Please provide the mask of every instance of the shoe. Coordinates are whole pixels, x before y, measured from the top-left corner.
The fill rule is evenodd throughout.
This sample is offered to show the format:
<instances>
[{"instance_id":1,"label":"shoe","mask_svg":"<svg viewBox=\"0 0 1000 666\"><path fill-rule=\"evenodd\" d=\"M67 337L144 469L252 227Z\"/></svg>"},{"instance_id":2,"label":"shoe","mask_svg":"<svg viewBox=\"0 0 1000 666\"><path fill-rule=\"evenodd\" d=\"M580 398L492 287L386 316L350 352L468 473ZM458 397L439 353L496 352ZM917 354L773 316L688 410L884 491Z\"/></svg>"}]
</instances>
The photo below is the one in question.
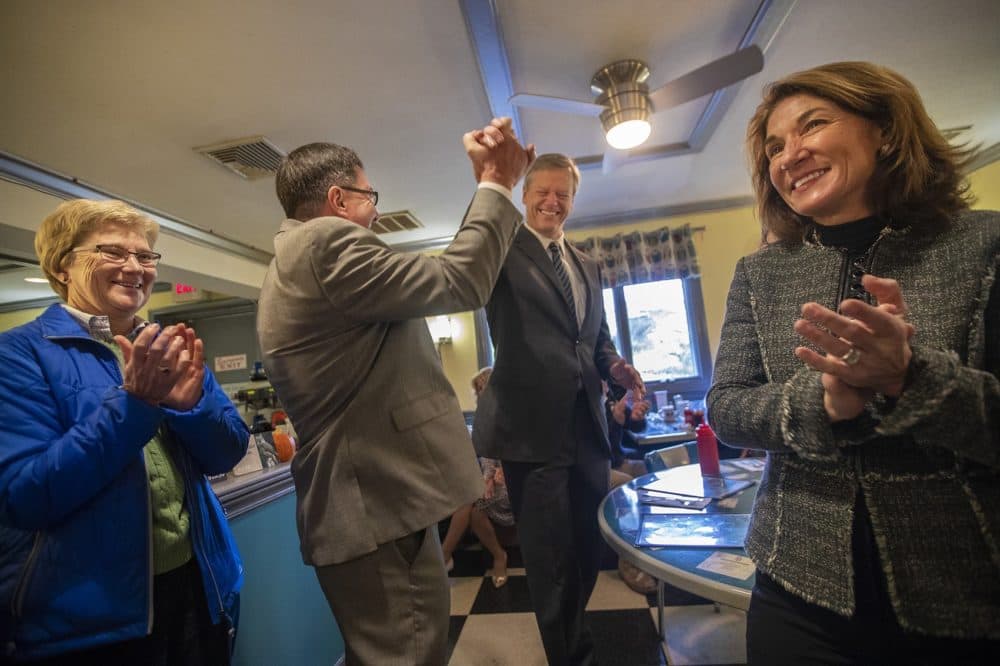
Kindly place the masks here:
<instances>
[{"instance_id":1,"label":"shoe","mask_svg":"<svg viewBox=\"0 0 1000 666\"><path fill-rule=\"evenodd\" d=\"M445 564L446 572L451 572L454 568L454 562L453 558L448 558L448 559Z\"/></svg>"},{"instance_id":2,"label":"shoe","mask_svg":"<svg viewBox=\"0 0 1000 666\"><path fill-rule=\"evenodd\" d=\"M498 589L506 584L508 580L507 571L507 562L508 560L505 551L502 558L502 566L497 567L498 560L494 559L494 565L492 571L491 578L494 588ZM504 574L497 575L498 568Z\"/></svg>"}]
</instances>

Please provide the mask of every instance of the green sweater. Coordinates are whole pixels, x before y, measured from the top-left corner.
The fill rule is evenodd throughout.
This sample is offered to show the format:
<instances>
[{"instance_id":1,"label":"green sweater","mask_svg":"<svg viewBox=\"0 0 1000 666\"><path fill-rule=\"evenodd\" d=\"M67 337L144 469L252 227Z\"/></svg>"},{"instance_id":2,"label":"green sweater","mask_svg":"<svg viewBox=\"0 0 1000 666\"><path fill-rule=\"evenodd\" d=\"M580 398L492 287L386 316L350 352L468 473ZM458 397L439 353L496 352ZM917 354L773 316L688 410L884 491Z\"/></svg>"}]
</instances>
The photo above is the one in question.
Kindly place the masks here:
<instances>
[{"instance_id":1,"label":"green sweater","mask_svg":"<svg viewBox=\"0 0 1000 666\"><path fill-rule=\"evenodd\" d=\"M170 452L174 445L167 430L161 427L144 448L145 463L149 480L152 523L153 566L155 575L165 573L186 564L193 556L189 527L189 516L185 504L183 477ZM114 343L104 343L114 352L120 364L124 363L120 348Z\"/></svg>"}]
</instances>

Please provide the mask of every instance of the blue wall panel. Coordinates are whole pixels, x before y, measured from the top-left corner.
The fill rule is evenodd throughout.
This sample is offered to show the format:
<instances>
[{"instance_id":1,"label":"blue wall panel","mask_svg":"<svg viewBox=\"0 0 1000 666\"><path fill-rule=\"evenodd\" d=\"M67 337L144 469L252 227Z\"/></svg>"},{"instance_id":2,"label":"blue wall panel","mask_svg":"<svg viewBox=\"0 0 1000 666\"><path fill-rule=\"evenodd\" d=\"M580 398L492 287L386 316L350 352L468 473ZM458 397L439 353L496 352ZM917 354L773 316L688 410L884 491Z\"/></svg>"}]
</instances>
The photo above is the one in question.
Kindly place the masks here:
<instances>
[{"instance_id":1,"label":"blue wall panel","mask_svg":"<svg viewBox=\"0 0 1000 666\"><path fill-rule=\"evenodd\" d=\"M244 563L246 576L241 599L240 625L233 662L235 666L255 666L333 664L344 654L344 643L312 569L302 564L295 522L295 494L289 494L230 521Z\"/></svg>"}]
</instances>

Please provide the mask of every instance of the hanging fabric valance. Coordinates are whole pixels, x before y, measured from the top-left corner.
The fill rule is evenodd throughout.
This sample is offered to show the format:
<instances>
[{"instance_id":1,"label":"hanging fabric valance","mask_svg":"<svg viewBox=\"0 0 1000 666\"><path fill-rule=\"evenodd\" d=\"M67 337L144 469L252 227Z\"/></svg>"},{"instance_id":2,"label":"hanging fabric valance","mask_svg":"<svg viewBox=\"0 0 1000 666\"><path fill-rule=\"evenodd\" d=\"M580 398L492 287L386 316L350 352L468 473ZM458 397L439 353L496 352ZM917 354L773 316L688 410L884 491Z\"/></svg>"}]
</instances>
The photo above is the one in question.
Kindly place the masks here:
<instances>
[{"instance_id":1,"label":"hanging fabric valance","mask_svg":"<svg viewBox=\"0 0 1000 666\"><path fill-rule=\"evenodd\" d=\"M599 263L602 269L603 287L607 288L670 279L696 277L700 274L690 226L686 225L674 229L664 228L647 232L620 233L610 237L592 237L576 243L576 247Z\"/></svg>"}]
</instances>

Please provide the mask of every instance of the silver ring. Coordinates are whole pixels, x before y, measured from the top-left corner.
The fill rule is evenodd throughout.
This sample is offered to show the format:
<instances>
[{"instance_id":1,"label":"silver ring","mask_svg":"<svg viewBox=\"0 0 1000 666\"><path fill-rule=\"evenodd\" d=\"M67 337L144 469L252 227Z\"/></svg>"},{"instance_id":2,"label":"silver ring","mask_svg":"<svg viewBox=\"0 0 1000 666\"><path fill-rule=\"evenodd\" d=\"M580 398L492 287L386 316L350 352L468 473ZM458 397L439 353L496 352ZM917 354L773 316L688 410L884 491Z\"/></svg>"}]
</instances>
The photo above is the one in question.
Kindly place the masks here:
<instances>
[{"instance_id":1,"label":"silver ring","mask_svg":"<svg viewBox=\"0 0 1000 666\"><path fill-rule=\"evenodd\" d=\"M161 373L169 373L171 369L167 366L161 366L158 368Z\"/></svg>"},{"instance_id":2,"label":"silver ring","mask_svg":"<svg viewBox=\"0 0 1000 666\"><path fill-rule=\"evenodd\" d=\"M842 361L849 366L853 366L858 363L862 355L861 351L855 347L851 346L849 350L840 357Z\"/></svg>"}]
</instances>

